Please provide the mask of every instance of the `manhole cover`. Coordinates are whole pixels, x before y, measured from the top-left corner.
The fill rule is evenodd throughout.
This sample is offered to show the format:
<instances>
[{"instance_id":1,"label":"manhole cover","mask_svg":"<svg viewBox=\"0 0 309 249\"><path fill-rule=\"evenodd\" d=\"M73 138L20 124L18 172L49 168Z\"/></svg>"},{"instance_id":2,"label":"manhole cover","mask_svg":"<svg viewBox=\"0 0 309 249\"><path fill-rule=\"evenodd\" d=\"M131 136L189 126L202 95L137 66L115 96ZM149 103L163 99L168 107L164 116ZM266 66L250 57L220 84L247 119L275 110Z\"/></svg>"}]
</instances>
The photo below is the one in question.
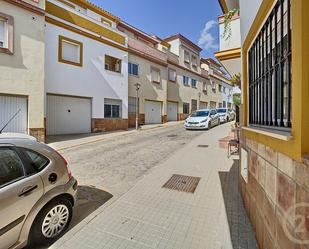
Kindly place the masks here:
<instances>
[{"instance_id":1,"label":"manhole cover","mask_svg":"<svg viewBox=\"0 0 309 249\"><path fill-rule=\"evenodd\" d=\"M200 177L196 177L181 175L173 174L173 176L161 187L179 191L191 193L194 193L197 186L201 178Z\"/></svg>"},{"instance_id":2,"label":"manhole cover","mask_svg":"<svg viewBox=\"0 0 309 249\"><path fill-rule=\"evenodd\" d=\"M208 145L199 145L196 147L207 148L210 146Z\"/></svg>"},{"instance_id":3,"label":"manhole cover","mask_svg":"<svg viewBox=\"0 0 309 249\"><path fill-rule=\"evenodd\" d=\"M179 135L172 134L170 135L166 136L172 138L174 137L177 137Z\"/></svg>"}]
</instances>

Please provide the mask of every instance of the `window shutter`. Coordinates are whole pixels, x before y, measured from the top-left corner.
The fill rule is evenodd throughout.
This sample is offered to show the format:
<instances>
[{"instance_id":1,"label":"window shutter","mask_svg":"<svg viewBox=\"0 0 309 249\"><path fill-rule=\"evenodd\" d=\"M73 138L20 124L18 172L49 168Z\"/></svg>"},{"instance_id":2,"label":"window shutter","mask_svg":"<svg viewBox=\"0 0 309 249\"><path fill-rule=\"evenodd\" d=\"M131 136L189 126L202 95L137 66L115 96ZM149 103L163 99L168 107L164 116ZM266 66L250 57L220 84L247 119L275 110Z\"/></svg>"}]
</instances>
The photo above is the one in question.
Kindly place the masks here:
<instances>
[{"instance_id":1,"label":"window shutter","mask_svg":"<svg viewBox=\"0 0 309 249\"><path fill-rule=\"evenodd\" d=\"M0 47L6 47L7 34L6 33L6 21L2 19L0 19Z\"/></svg>"},{"instance_id":2,"label":"window shutter","mask_svg":"<svg viewBox=\"0 0 309 249\"><path fill-rule=\"evenodd\" d=\"M80 46L76 44L71 43L66 41L62 41L62 59L67 61L76 62L74 63L79 63L80 58Z\"/></svg>"}]
</instances>

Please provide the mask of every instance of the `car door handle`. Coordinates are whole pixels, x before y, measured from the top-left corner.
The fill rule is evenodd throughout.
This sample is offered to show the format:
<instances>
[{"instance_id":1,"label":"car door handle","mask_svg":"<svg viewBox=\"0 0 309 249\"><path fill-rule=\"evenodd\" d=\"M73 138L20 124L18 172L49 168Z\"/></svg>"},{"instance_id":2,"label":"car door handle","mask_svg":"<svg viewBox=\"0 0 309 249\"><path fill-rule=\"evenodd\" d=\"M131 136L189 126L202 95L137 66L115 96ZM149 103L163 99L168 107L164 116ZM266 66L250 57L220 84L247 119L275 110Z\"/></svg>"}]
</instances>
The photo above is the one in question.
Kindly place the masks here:
<instances>
[{"instance_id":1,"label":"car door handle","mask_svg":"<svg viewBox=\"0 0 309 249\"><path fill-rule=\"evenodd\" d=\"M38 187L38 185L33 185L35 186L29 186L24 188L20 194L18 195L19 197L24 196L25 196L30 193Z\"/></svg>"}]
</instances>

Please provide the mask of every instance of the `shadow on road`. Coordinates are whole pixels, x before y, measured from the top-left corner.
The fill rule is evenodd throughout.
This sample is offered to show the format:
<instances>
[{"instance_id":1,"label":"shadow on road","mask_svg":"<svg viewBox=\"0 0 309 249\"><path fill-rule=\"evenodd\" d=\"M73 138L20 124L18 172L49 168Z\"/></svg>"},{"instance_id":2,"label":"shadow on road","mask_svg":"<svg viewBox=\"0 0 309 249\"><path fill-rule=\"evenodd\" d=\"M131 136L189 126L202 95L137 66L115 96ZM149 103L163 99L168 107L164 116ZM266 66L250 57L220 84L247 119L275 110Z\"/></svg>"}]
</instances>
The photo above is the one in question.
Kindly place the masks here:
<instances>
[{"instance_id":1,"label":"shadow on road","mask_svg":"<svg viewBox=\"0 0 309 249\"><path fill-rule=\"evenodd\" d=\"M245 249L258 249L258 247L252 226L245 210L240 192L239 191L239 160L235 160L229 172L219 172L220 181L223 194L226 212L228 221L233 248L236 249L240 248Z\"/></svg>"},{"instance_id":2,"label":"shadow on road","mask_svg":"<svg viewBox=\"0 0 309 249\"><path fill-rule=\"evenodd\" d=\"M74 211L70 228L74 227L77 224L105 203L111 198L113 197L113 195L107 192L100 189L98 189L93 186L80 186L78 187L77 198L77 202Z\"/></svg>"},{"instance_id":3,"label":"shadow on road","mask_svg":"<svg viewBox=\"0 0 309 249\"><path fill-rule=\"evenodd\" d=\"M113 195L103 190L97 188L93 186L78 186L77 197L77 201L74 208L72 220L69 228L68 231L78 224L80 222L97 209L113 197ZM26 249L43 249L47 248L52 244L45 246L35 246L37 247L30 246L23 248Z\"/></svg>"}]
</instances>

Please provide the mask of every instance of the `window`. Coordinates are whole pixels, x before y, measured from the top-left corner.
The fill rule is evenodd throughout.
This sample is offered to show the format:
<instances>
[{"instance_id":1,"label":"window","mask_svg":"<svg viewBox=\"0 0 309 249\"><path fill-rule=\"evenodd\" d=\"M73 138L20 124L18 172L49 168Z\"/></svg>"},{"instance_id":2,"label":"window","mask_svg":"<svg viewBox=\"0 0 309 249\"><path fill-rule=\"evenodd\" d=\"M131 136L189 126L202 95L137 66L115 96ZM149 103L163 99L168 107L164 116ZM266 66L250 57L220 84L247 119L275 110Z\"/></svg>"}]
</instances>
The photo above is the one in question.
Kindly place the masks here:
<instances>
[{"instance_id":1,"label":"window","mask_svg":"<svg viewBox=\"0 0 309 249\"><path fill-rule=\"evenodd\" d=\"M265 23L253 44L248 53L249 94L249 124L252 126L262 126L266 128L273 128L281 130L290 130L292 126L291 117L291 60L292 56L291 47L291 14L290 0L278 1L274 8L271 12Z\"/></svg>"},{"instance_id":2,"label":"window","mask_svg":"<svg viewBox=\"0 0 309 249\"><path fill-rule=\"evenodd\" d=\"M136 97L129 97L128 102L128 113L131 114L135 114L136 112Z\"/></svg>"},{"instance_id":3,"label":"window","mask_svg":"<svg viewBox=\"0 0 309 249\"><path fill-rule=\"evenodd\" d=\"M152 67L151 70L151 81L156 83L160 83L161 81L160 70L156 68Z\"/></svg>"},{"instance_id":4,"label":"window","mask_svg":"<svg viewBox=\"0 0 309 249\"><path fill-rule=\"evenodd\" d=\"M185 76L183 76L183 84L187 86L189 85L189 77Z\"/></svg>"},{"instance_id":5,"label":"window","mask_svg":"<svg viewBox=\"0 0 309 249\"><path fill-rule=\"evenodd\" d=\"M2 18L0 18L0 46L1 48L5 48L7 47L8 39L7 20Z\"/></svg>"},{"instance_id":6,"label":"window","mask_svg":"<svg viewBox=\"0 0 309 249\"><path fill-rule=\"evenodd\" d=\"M216 102L212 101L210 101L210 108L216 108L217 105Z\"/></svg>"},{"instance_id":7,"label":"window","mask_svg":"<svg viewBox=\"0 0 309 249\"><path fill-rule=\"evenodd\" d=\"M222 108L223 106L223 104L221 103L219 103L219 108Z\"/></svg>"},{"instance_id":8,"label":"window","mask_svg":"<svg viewBox=\"0 0 309 249\"><path fill-rule=\"evenodd\" d=\"M80 42L76 41L72 39L61 36L59 36L59 45L58 58L59 62L60 62L77 66L82 66L83 60L83 44Z\"/></svg>"},{"instance_id":9,"label":"window","mask_svg":"<svg viewBox=\"0 0 309 249\"><path fill-rule=\"evenodd\" d=\"M211 80L211 87L213 92L216 93L216 83L215 82Z\"/></svg>"},{"instance_id":10,"label":"window","mask_svg":"<svg viewBox=\"0 0 309 249\"><path fill-rule=\"evenodd\" d=\"M207 94L207 83L205 82L203 82L203 92Z\"/></svg>"},{"instance_id":11,"label":"window","mask_svg":"<svg viewBox=\"0 0 309 249\"><path fill-rule=\"evenodd\" d=\"M191 79L191 85L193 88L197 88L197 80L195 79Z\"/></svg>"},{"instance_id":12,"label":"window","mask_svg":"<svg viewBox=\"0 0 309 249\"><path fill-rule=\"evenodd\" d=\"M189 114L190 112L190 104L188 103L183 103L183 113L185 114Z\"/></svg>"},{"instance_id":13,"label":"window","mask_svg":"<svg viewBox=\"0 0 309 249\"><path fill-rule=\"evenodd\" d=\"M197 110L197 100L192 99L191 102L192 109L191 112L193 112Z\"/></svg>"},{"instance_id":14,"label":"window","mask_svg":"<svg viewBox=\"0 0 309 249\"><path fill-rule=\"evenodd\" d=\"M49 159L48 159L42 155L38 153L27 149L23 149L26 154L29 158L30 159L33 166L37 171L40 171L46 167L49 163L50 162Z\"/></svg>"},{"instance_id":15,"label":"window","mask_svg":"<svg viewBox=\"0 0 309 249\"><path fill-rule=\"evenodd\" d=\"M107 118L121 118L122 116L121 110L122 108L122 102L121 100L111 99L105 99L104 102L104 117Z\"/></svg>"},{"instance_id":16,"label":"window","mask_svg":"<svg viewBox=\"0 0 309 249\"><path fill-rule=\"evenodd\" d=\"M192 56L192 66L196 68L197 68L198 64L197 63L197 57L193 55Z\"/></svg>"},{"instance_id":17,"label":"window","mask_svg":"<svg viewBox=\"0 0 309 249\"><path fill-rule=\"evenodd\" d=\"M223 86L223 93L226 93L226 88L227 87Z\"/></svg>"},{"instance_id":18,"label":"window","mask_svg":"<svg viewBox=\"0 0 309 249\"><path fill-rule=\"evenodd\" d=\"M223 107L226 108L227 107L226 102L227 101L223 101Z\"/></svg>"},{"instance_id":19,"label":"window","mask_svg":"<svg viewBox=\"0 0 309 249\"><path fill-rule=\"evenodd\" d=\"M190 63L190 53L188 51L184 51L184 62L186 63Z\"/></svg>"},{"instance_id":20,"label":"window","mask_svg":"<svg viewBox=\"0 0 309 249\"><path fill-rule=\"evenodd\" d=\"M111 27L112 26L112 22L104 18L101 18L101 22L105 25Z\"/></svg>"},{"instance_id":21,"label":"window","mask_svg":"<svg viewBox=\"0 0 309 249\"><path fill-rule=\"evenodd\" d=\"M217 111L216 110L212 110L210 114L211 115L216 115L217 113Z\"/></svg>"},{"instance_id":22,"label":"window","mask_svg":"<svg viewBox=\"0 0 309 249\"><path fill-rule=\"evenodd\" d=\"M25 174L22 162L17 153L13 150L9 148L0 148L0 186L4 186L25 176Z\"/></svg>"},{"instance_id":23,"label":"window","mask_svg":"<svg viewBox=\"0 0 309 249\"><path fill-rule=\"evenodd\" d=\"M13 17L0 12L0 52L11 54L13 54L13 35L14 21Z\"/></svg>"},{"instance_id":24,"label":"window","mask_svg":"<svg viewBox=\"0 0 309 249\"><path fill-rule=\"evenodd\" d=\"M169 69L169 81L176 82L177 77L176 70L172 69Z\"/></svg>"},{"instance_id":25,"label":"window","mask_svg":"<svg viewBox=\"0 0 309 249\"><path fill-rule=\"evenodd\" d=\"M121 59L116 58L108 55L105 55L105 70L111 71L119 73L121 73L122 62Z\"/></svg>"},{"instance_id":26,"label":"window","mask_svg":"<svg viewBox=\"0 0 309 249\"><path fill-rule=\"evenodd\" d=\"M217 85L219 86L219 92L223 92L222 85L221 84Z\"/></svg>"},{"instance_id":27,"label":"window","mask_svg":"<svg viewBox=\"0 0 309 249\"><path fill-rule=\"evenodd\" d=\"M129 63L128 66L128 71L130 75L138 76L139 74L139 67L138 65L133 63Z\"/></svg>"}]
</instances>

